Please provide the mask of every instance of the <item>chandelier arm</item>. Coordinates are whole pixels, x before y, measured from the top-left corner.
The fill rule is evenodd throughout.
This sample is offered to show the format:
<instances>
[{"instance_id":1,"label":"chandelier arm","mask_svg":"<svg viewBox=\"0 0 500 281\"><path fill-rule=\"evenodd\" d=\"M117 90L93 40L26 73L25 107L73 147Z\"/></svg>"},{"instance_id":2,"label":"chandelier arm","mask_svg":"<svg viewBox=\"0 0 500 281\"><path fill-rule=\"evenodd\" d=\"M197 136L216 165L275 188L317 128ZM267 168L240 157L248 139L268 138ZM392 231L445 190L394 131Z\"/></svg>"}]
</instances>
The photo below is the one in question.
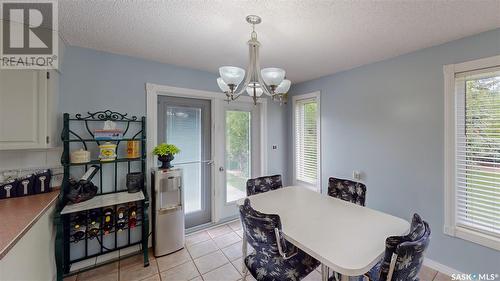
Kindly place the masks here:
<instances>
[{"instance_id":1,"label":"chandelier arm","mask_svg":"<svg viewBox=\"0 0 500 281\"><path fill-rule=\"evenodd\" d=\"M248 66L244 82L239 84L239 89L235 89L235 94L233 94L235 100L237 98L245 92L247 87L251 81L251 79L255 70L255 64L254 66L255 57L253 44L249 40L249 56L250 62ZM255 49L258 50L258 46L255 46Z\"/></svg>"},{"instance_id":2,"label":"chandelier arm","mask_svg":"<svg viewBox=\"0 0 500 281\"><path fill-rule=\"evenodd\" d=\"M261 86L262 89L265 94L272 97L273 96L275 95L273 94L272 93L272 92L265 83L262 78L260 73L256 74L258 75L258 81Z\"/></svg>"},{"instance_id":3,"label":"chandelier arm","mask_svg":"<svg viewBox=\"0 0 500 281\"><path fill-rule=\"evenodd\" d=\"M273 96L269 90L261 75L260 68L259 51L257 48L256 53L256 57L257 59L255 61L256 77L264 93L269 96Z\"/></svg>"},{"instance_id":4,"label":"chandelier arm","mask_svg":"<svg viewBox=\"0 0 500 281\"><path fill-rule=\"evenodd\" d=\"M258 79L257 74L259 70L258 65L259 58L258 54L260 46L260 44L257 40L256 34L255 31L254 30L252 34L252 38L251 42L253 42L253 58L251 62L252 66L252 71L251 84L253 81L253 83L257 82L256 79ZM254 83L252 89L253 94L251 96L253 100L254 105L257 105L257 99L260 98L256 96L256 88Z\"/></svg>"}]
</instances>

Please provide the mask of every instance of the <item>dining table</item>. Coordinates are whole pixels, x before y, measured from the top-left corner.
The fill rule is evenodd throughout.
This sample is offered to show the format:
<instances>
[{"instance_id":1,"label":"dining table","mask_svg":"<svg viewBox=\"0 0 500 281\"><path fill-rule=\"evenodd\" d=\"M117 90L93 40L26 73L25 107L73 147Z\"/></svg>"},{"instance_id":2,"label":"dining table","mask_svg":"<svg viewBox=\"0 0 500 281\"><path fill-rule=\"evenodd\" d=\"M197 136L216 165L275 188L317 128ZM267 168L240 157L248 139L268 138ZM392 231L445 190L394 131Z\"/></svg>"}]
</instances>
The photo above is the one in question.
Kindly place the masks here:
<instances>
[{"instance_id":1,"label":"dining table","mask_svg":"<svg viewBox=\"0 0 500 281\"><path fill-rule=\"evenodd\" d=\"M380 261L385 251L385 241L388 236L403 235L409 231L410 225L406 220L380 211L358 205L317 192L302 186L288 186L282 188L246 197L250 200L252 208L263 213L280 215L283 237L295 246L321 262L322 281L328 280L329 269L339 273L342 281L349 280L349 276L359 276L364 274ZM237 201L237 205L243 205L245 197Z\"/></svg>"}]
</instances>

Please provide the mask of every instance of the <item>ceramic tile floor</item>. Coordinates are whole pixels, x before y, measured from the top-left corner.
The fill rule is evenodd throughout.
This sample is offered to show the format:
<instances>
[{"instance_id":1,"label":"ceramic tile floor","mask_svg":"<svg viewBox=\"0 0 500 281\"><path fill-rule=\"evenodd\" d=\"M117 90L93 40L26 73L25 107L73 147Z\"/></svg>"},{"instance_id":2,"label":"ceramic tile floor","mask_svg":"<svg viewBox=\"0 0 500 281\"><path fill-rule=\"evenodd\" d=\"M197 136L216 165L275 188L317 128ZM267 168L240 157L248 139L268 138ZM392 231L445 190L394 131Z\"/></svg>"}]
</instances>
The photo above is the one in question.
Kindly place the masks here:
<instances>
[{"instance_id":1,"label":"ceramic tile floor","mask_svg":"<svg viewBox=\"0 0 500 281\"><path fill-rule=\"evenodd\" d=\"M153 257L150 250L150 267L143 267L142 255L137 255L65 278L64 281L180 281L184 280L201 281L236 281L242 279L241 266L242 262L241 243L242 229L239 221L234 221L223 225L194 233L186 236L186 248L169 255L157 258ZM432 269L425 267L420 272L420 281L446 281L451 279L447 276ZM321 277L319 269L306 276L305 281L320 281ZM252 276L248 275L246 280L255 280Z\"/></svg>"}]
</instances>

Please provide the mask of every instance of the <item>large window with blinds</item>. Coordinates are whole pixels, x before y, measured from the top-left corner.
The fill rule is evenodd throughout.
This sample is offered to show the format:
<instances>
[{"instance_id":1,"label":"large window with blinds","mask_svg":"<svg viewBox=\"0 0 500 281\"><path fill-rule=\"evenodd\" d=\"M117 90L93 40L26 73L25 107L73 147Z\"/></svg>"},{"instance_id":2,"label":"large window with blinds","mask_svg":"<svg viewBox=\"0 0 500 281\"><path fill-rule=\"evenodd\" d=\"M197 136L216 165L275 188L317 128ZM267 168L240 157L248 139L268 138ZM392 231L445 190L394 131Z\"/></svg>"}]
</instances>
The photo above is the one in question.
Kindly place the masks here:
<instances>
[{"instance_id":1,"label":"large window with blinds","mask_svg":"<svg viewBox=\"0 0 500 281\"><path fill-rule=\"evenodd\" d=\"M319 91L311 94L293 96L294 120L293 124L294 128L294 184L303 185L318 191L320 190L320 117Z\"/></svg>"},{"instance_id":2,"label":"large window with blinds","mask_svg":"<svg viewBox=\"0 0 500 281\"><path fill-rule=\"evenodd\" d=\"M447 190L449 198L448 223L444 229L450 234L498 249L500 249L500 56L496 64L494 59L487 65L474 65L469 62L469 68L464 68L463 64L453 66L453 75L448 71L448 84L448 88L453 88L453 117L454 121L453 136L454 143L453 150L453 158L447 157L453 161L453 166L447 165L447 174L453 177L453 186ZM452 134L451 129L447 134Z\"/></svg>"}]
</instances>

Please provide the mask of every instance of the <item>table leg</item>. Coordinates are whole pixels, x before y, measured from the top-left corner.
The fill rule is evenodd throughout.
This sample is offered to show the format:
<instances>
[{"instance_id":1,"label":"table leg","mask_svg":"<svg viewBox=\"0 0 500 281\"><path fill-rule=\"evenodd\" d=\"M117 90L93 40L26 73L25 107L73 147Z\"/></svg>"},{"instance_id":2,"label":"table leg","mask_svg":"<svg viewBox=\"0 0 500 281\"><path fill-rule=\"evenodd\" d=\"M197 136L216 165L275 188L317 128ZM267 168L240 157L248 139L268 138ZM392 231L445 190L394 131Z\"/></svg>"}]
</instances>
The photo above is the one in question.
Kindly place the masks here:
<instances>
[{"instance_id":1,"label":"table leg","mask_svg":"<svg viewBox=\"0 0 500 281\"><path fill-rule=\"evenodd\" d=\"M246 278L247 268L245 264L245 259L247 256L247 241L245 233L243 234L242 245L242 257L243 255L242 261L242 265L241 263L242 268L242 272L245 276Z\"/></svg>"},{"instance_id":2,"label":"table leg","mask_svg":"<svg viewBox=\"0 0 500 281\"><path fill-rule=\"evenodd\" d=\"M321 264L321 271L322 277L322 281L328 281L329 270L327 266L323 264Z\"/></svg>"}]
</instances>

